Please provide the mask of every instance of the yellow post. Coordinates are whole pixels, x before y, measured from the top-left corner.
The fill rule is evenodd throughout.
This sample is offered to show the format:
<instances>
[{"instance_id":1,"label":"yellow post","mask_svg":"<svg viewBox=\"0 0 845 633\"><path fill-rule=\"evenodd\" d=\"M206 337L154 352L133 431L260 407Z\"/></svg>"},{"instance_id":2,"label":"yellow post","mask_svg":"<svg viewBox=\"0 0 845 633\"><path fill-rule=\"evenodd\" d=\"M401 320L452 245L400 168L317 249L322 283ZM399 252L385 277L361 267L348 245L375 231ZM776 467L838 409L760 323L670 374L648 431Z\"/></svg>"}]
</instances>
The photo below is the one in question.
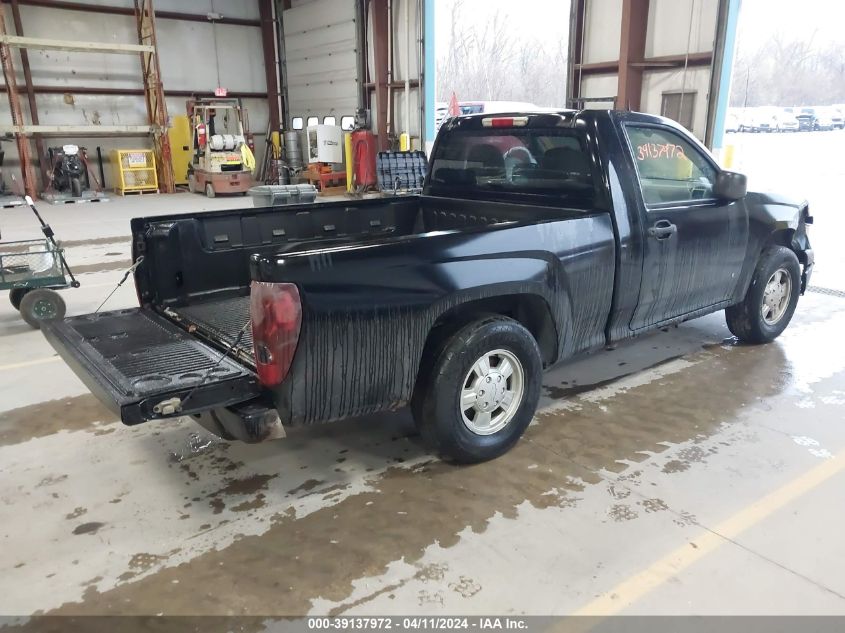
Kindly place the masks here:
<instances>
[{"instance_id":1,"label":"yellow post","mask_svg":"<svg viewBox=\"0 0 845 633\"><path fill-rule=\"evenodd\" d=\"M401 133L400 136L400 151L407 152L411 150L410 143L410 135L407 133Z\"/></svg>"},{"instance_id":2,"label":"yellow post","mask_svg":"<svg viewBox=\"0 0 845 633\"><path fill-rule=\"evenodd\" d=\"M723 149L723 166L727 169L732 169L734 162L734 144L727 144Z\"/></svg>"},{"instance_id":3,"label":"yellow post","mask_svg":"<svg viewBox=\"0 0 845 633\"><path fill-rule=\"evenodd\" d=\"M344 145L346 169L346 181L347 191L351 192L353 188L353 163L352 150L351 133L347 131L344 135Z\"/></svg>"},{"instance_id":4,"label":"yellow post","mask_svg":"<svg viewBox=\"0 0 845 633\"><path fill-rule=\"evenodd\" d=\"M274 159L281 159L281 146L280 135L278 131L271 131L271 142L273 150L273 155L272 153Z\"/></svg>"}]
</instances>

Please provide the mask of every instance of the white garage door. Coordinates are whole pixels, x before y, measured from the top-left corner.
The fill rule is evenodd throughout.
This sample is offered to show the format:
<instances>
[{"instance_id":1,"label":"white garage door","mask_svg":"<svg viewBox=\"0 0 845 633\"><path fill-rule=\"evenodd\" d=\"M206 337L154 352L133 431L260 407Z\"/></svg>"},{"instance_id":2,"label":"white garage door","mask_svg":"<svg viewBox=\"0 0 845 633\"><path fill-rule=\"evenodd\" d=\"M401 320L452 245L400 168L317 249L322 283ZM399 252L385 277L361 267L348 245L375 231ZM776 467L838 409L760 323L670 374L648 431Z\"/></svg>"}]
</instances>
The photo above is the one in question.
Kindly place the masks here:
<instances>
[{"instance_id":1,"label":"white garage door","mask_svg":"<svg viewBox=\"0 0 845 633\"><path fill-rule=\"evenodd\" d=\"M284 29L289 111L291 117L302 117L317 116L322 124L323 116L334 115L339 123L341 116L354 114L357 104L357 69L355 3L348 0L314 0L284 11Z\"/></svg>"}]
</instances>

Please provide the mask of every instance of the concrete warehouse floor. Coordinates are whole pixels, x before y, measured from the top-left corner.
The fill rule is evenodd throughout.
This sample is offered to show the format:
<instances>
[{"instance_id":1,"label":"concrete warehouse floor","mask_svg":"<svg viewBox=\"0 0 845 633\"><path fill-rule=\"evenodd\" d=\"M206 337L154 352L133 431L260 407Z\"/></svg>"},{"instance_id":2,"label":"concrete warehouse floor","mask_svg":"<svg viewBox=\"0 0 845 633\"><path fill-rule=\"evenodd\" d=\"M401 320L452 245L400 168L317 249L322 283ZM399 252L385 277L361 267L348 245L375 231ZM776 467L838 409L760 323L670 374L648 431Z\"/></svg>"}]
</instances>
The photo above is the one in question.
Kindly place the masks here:
<instances>
[{"instance_id":1,"label":"concrete warehouse floor","mask_svg":"<svg viewBox=\"0 0 845 633\"><path fill-rule=\"evenodd\" d=\"M0 614L566 614L845 614L845 587L842 490L845 485L845 358L840 345L845 321L845 298L813 291L802 298L790 328L773 344L756 347L736 345L718 313L552 370L546 375L540 413L520 444L502 459L471 467L453 467L429 456L414 435L406 411L291 432L287 439L256 446L221 443L188 420L124 427L93 398L37 332L29 329L4 299L0 308ZM841 161L833 161L845 132L732 137L753 178L797 186L811 201L818 266L815 284L844 290L841 239L845 222L839 209ZM68 247L68 261L82 271L82 289L64 292L71 315L93 310L118 280L129 259L128 219L138 214L241 205L244 200L185 195L122 199L99 204L40 207ZM36 225L24 210L0 210L4 240L38 235ZM134 288L128 283L109 301L110 308L134 305ZM797 156L820 156L813 165L797 164Z\"/></svg>"}]
</instances>

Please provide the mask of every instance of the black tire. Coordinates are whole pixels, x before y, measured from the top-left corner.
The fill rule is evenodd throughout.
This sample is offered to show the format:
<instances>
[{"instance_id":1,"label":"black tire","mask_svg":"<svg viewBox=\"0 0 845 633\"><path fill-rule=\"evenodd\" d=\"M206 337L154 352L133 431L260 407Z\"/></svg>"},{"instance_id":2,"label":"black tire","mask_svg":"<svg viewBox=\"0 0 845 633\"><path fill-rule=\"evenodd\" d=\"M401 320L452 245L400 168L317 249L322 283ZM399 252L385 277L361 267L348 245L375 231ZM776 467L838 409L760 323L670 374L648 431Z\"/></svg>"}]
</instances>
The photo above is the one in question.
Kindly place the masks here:
<instances>
[{"instance_id":1,"label":"black tire","mask_svg":"<svg viewBox=\"0 0 845 633\"><path fill-rule=\"evenodd\" d=\"M212 198L216 197L216 193L213 186L211 182L207 182L205 186L205 191L206 195L208 198Z\"/></svg>"},{"instance_id":2,"label":"black tire","mask_svg":"<svg viewBox=\"0 0 845 633\"><path fill-rule=\"evenodd\" d=\"M794 252L784 246L769 246L762 253L743 301L725 310L726 320L729 330L743 342L758 344L770 342L782 333L789 323L795 311L800 292L801 278L799 262ZM763 314L764 301L767 291L767 285L777 271L783 271L789 277L789 289L785 291L788 303L776 322L767 322Z\"/></svg>"},{"instance_id":3,"label":"black tire","mask_svg":"<svg viewBox=\"0 0 845 633\"><path fill-rule=\"evenodd\" d=\"M70 182L71 188L71 193L73 197L81 197L82 193L82 184L80 178L72 178Z\"/></svg>"},{"instance_id":4,"label":"black tire","mask_svg":"<svg viewBox=\"0 0 845 633\"><path fill-rule=\"evenodd\" d=\"M18 310L20 309L21 302L23 298L26 294L32 290L31 288L14 288L9 290L9 296L10 302L15 309Z\"/></svg>"},{"instance_id":5,"label":"black tire","mask_svg":"<svg viewBox=\"0 0 845 633\"><path fill-rule=\"evenodd\" d=\"M42 322L47 321L60 320L64 318L66 311L66 305L61 296L53 290L41 288L34 289L23 297L20 307L21 316L33 328L39 329Z\"/></svg>"},{"instance_id":6,"label":"black tire","mask_svg":"<svg viewBox=\"0 0 845 633\"><path fill-rule=\"evenodd\" d=\"M542 379L542 362L537 344L530 332L519 323L509 318L497 315L482 318L469 323L441 342L435 351L427 370L424 362L422 370L428 374L420 377L412 403L412 413L426 443L447 459L460 463L475 463L495 458L509 450L520 438L531 421L537 406ZM481 357L495 351L503 352L517 359L519 366L502 384L501 389L515 388L513 382L522 370L522 396L513 406L513 412L502 428L488 434L480 434L471 430L461 410L460 400L469 372ZM505 407L488 410L495 420L496 412L505 412ZM491 364L491 377L495 372L496 366Z\"/></svg>"}]
</instances>

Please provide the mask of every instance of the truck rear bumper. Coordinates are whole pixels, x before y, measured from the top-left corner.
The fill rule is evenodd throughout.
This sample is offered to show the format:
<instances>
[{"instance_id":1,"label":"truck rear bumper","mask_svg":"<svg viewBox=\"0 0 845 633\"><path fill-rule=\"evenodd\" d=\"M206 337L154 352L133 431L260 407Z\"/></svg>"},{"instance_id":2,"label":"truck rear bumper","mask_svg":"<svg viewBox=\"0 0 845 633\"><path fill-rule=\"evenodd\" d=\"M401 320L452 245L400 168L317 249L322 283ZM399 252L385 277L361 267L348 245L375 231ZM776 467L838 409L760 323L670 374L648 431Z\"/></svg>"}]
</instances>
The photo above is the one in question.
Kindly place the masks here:
<instances>
[{"instance_id":1,"label":"truck rear bumper","mask_svg":"<svg viewBox=\"0 0 845 633\"><path fill-rule=\"evenodd\" d=\"M133 425L149 420L175 417L228 407L256 399L262 392L253 372L200 340L153 311L141 308L78 316L46 324L41 328L48 341L88 388L126 424Z\"/></svg>"},{"instance_id":2,"label":"truck rear bumper","mask_svg":"<svg viewBox=\"0 0 845 633\"><path fill-rule=\"evenodd\" d=\"M196 422L211 432L227 440L238 440L248 443L257 443L267 440L284 438L286 434L277 410L263 398L259 398L227 407L215 409L192 415Z\"/></svg>"}]
</instances>

